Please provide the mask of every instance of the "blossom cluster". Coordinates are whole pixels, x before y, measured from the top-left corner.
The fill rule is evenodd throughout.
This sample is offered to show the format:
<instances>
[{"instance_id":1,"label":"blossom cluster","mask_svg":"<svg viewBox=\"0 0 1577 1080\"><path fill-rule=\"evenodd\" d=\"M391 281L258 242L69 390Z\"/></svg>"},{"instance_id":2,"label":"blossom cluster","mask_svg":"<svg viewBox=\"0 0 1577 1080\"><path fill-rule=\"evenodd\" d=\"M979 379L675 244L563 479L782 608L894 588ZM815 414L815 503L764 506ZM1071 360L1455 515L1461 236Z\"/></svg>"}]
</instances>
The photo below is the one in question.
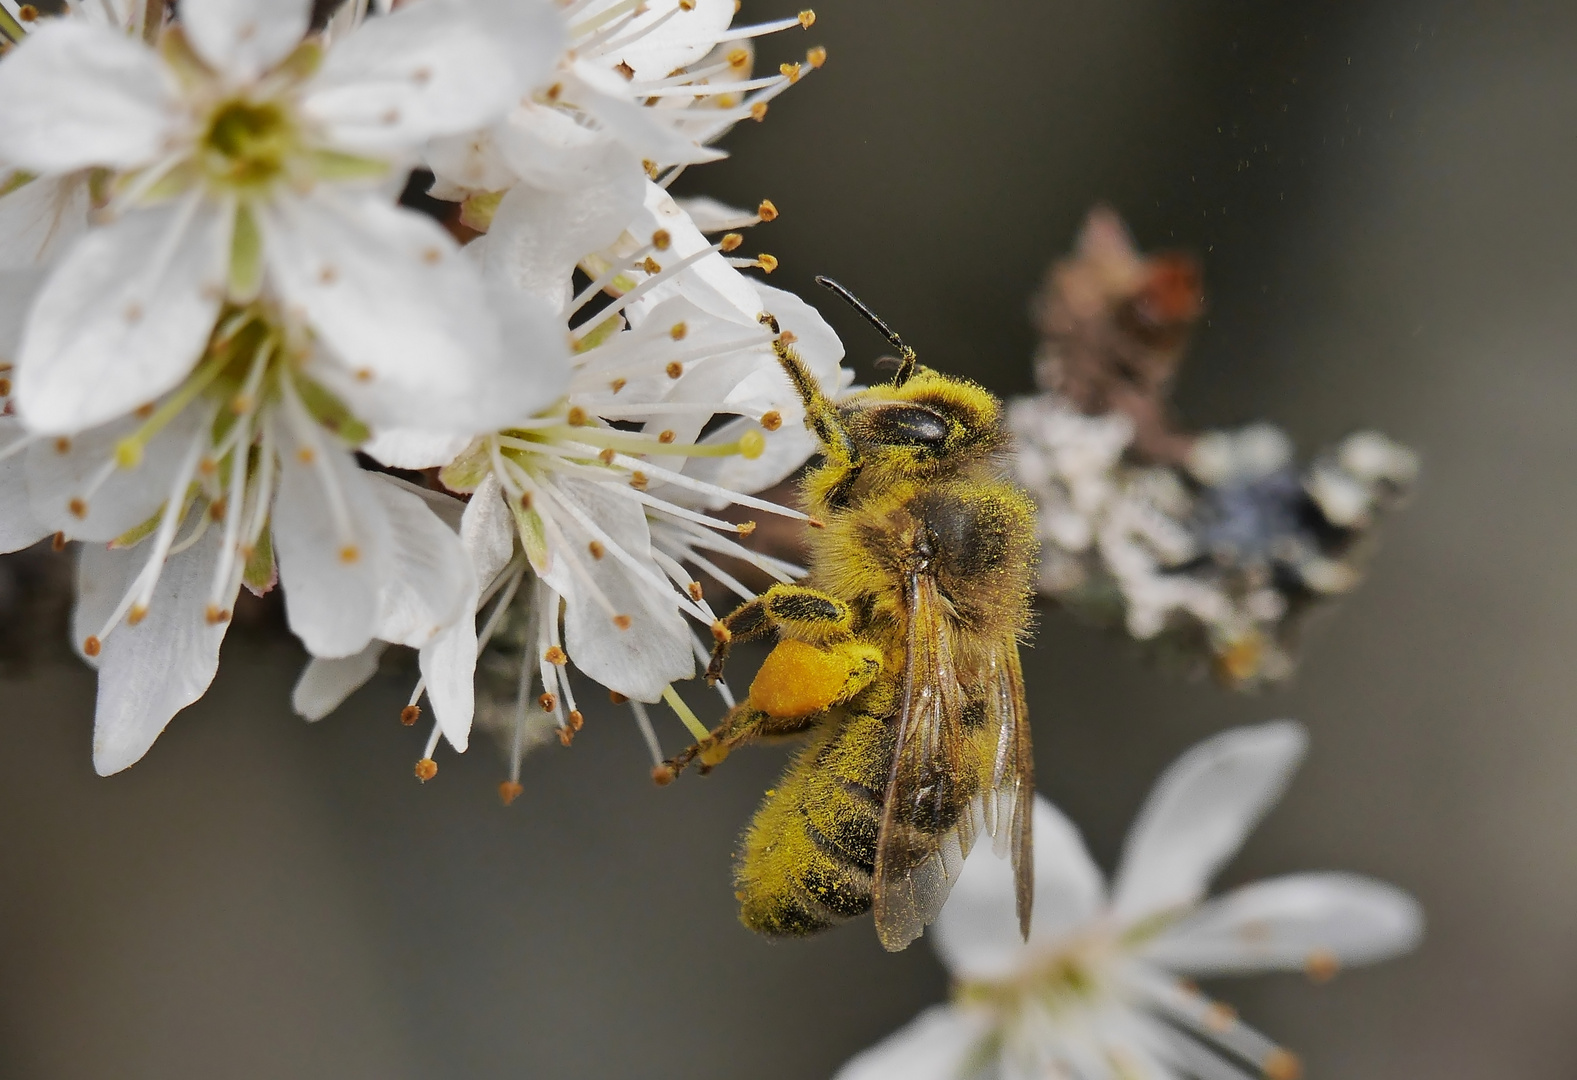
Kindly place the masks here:
<instances>
[{"instance_id":1,"label":"blossom cluster","mask_svg":"<svg viewBox=\"0 0 1577 1080\"><path fill-rule=\"evenodd\" d=\"M1015 473L1038 502L1042 595L1096 622L1120 625L1135 639L1152 644L1165 661L1187 669L1207 668L1228 685L1248 688L1292 673L1297 634L1310 609L1356 586L1378 520L1405 496L1419 471L1416 454L1376 431L1354 432L1301 468L1295 464L1289 438L1270 423L1197 433L1180 430L1169 418L1165 396L1202 303L1197 267L1185 255L1140 256L1117 215L1102 207L1091 214L1074 255L1054 266L1034 312L1044 337L1036 367L1042 393L1012 401L1007 414L1016 439Z\"/></svg>"},{"instance_id":2,"label":"blossom cluster","mask_svg":"<svg viewBox=\"0 0 1577 1080\"><path fill-rule=\"evenodd\" d=\"M651 702L694 671L694 629L715 622L695 575L731 580L714 558L745 558L784 578L793 571L744 550L717 511L733 503L793 514L749 495L791 473L814 449L760 317L772 313L831 393L844 382L839 341L811 308L742 271L775 267L770 255L742 258L740 229L777 216L770 201L750 212L671 198L666 187L687 166L721 157L715 140L825 61L823 49L753 78L755 39L812 24L813 14L736 27L734 0L410 0L393 8L348 0L314 24L311 0L184 0L173 8L124 0L68 0L56 15L0 0L7 47L0 63L0 550L80 540L74 644L100 674L93 762L106 775L138 761L176 712L202 696L212 679L239 590L282 590L288 625L314 658L293 696L303 715L321 717L371 674L387 644L419 649L422 678L407 719L424 693L437 723L418 775L431 775L439 735L463 751L474 719L477 652L503 627L522 650L509 710L482 710L518 744L541 715L568 732L577 722L567 665L633 700ZM443 223L399 204L420 169L453 211Z\"/></svg>"}]
</instances>

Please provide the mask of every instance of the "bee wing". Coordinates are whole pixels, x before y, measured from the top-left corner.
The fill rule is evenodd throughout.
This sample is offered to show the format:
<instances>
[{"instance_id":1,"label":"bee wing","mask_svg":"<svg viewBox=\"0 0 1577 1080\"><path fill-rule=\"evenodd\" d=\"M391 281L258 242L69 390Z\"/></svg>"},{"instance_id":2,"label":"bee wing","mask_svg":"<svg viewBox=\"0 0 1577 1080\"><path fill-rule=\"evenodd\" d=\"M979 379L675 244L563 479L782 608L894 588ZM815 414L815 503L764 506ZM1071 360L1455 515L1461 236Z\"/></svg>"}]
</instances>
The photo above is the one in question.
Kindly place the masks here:
<instances>
[{"instance_id":1,"label":"bee wing","mask_svg":"<svg viewBox=\"0 0 1577 1080\"><path fill-rule=\"evenodd\" d=\"M1034 772L1030 733L1017 640L1009 638L996 649L991 657L985 701L985 722L998 730L985 803L985 823L998 857L1011 853L1015 880L1017 914L1023 938L1028 939L1033 899L1033 853L1032 836Z\"/></svg>"},{"instance_id":2,"label":"bee wing","mask_svg":"<svg viewBox=\"0 0 1577 1080\"><path fill-rule=\"evenodd\" d=\"M953 662L950 628L934 578L911 573L905 591L908 622L905 669L895 748L878 832L873 882L873 907L878 936L888 951L898 951L919 936L940 911L973 843L977 821L973 803L986 764L962 725L965 699Z\"/></svg>"}]
</instances>

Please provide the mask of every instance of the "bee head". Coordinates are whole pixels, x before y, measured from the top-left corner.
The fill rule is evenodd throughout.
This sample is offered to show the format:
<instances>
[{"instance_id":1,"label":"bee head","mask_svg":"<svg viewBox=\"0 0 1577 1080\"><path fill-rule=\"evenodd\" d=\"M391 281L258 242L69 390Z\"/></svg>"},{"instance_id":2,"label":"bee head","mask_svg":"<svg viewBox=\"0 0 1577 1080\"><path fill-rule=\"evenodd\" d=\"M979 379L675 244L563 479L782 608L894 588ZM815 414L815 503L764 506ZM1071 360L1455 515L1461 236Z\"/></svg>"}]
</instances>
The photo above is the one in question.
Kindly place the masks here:
<instances>
[{"instance_id":1,"label":"bee head","mask_svg":"<svg viewBox=\"0 0 1577 1080\"><path fill-rule=\"evenodd\" d=\"M877 385L844 401L839 410L851 438L867 463L888 466L907 474L930 475L959 470L993 455L1003 444L1000 403L979 385L922 368L901 385Z\"/></svg>"}]
</instances>

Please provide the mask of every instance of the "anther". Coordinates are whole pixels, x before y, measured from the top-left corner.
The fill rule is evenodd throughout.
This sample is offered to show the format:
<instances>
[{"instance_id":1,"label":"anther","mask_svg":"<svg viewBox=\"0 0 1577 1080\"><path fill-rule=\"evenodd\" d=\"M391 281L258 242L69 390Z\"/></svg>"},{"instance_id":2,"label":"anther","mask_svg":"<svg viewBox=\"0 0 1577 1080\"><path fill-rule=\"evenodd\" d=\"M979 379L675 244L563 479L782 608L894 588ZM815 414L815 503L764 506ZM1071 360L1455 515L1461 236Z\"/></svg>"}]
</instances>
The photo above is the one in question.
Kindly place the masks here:
<instances>
[{"instance_id":1,"label":"anther","mask_svg":"<svg viewBox=\"0 0 1577 1080\"><path fill-rule=\"evenodd\" d=\"M218 463L211 458L204 456L198 463L198 470L204 477L212 477L218 472Z\"/></svg>"},{"instance_id":2,"label":"anther","mask_svg":"<svg viewBox=\"0 0 1577 1080\"><path fill-rule=\"evenodd\" d=\"M1230 1030L1236 1022L1237 1014L1231 1006L1218 1002L1211 1004L1204 1017L1204 1025L1214 1033L1223 1033Z\"/></svg>"},{"instance_id":3,"label":"anther","mask_svg":"<svg viewBox=\"0 0 1577 1080\"><path fill-rule=\"evenodd\" d=\"M435 777L438 770L437 764L432 758L422 758L415 764L414 775L420 782L425 783Z\"/></svg>"},{"instance_id":4,"label":"anther","mask_svg":"<svg viewBox=\"0 0 1577 1080\"><path fill-rule=\"evenodd\" d=\"M9 396L11 392L11 381L7 378L0 377L0 396Z\"/></svg>"},{"instance_id":5,"label":"anther","mask_svg":"<svg viewBox=\"0 0 1577 1080\"><path fill-rule=\"evenodd\" d=\"M758 217L764 222L770 222L775 220L779 216L779 212L772 201L764 198L758 206Z\"/></svg>"},{"instance_id":6,"label":"anther","mask_svg":"<svg viewBox=\"0 0 1577 1080\"><path fill-rule=\"evenodd\" d=\"M67 454L71 449L71 440L63 436L57 438L53 444L56 451L61 454Z\"/></svg>"},{"instance_id":7,"label":"anther","mask_svg":"<svg viewBox=\"0 0 1577 1080\"><path fill-rule=\"evenodd\" d=\"M788 78L791 84L796 83L800 77L801 71L801 65L798 63L784 63L780 65L780 74Z\"/></svg>"},{"instance_id":8,"label":"anther","mask_svg":"<svg viewBox=\"0 0 1577 1080\"><path fill-rule=\"evenodd\" d=\"M578 732L583 727L584 721L583 716L579 710L571 710L567 717L567 722L571 731Z\"/></svg>"},{"instance_id":9,"label":"anther","mask_svg":"<svg viewBox=\"0 0 1577 1080\"><path fill-rule=\"evenodd\" d=\"M667 250L671 243L671 235L667 230L659 229L652 234L651 241L652 245L656 250L663 251Z\"/></svg>"},{"instance_id":10,"label":"anther","mask_svg":"<svg viewBox=\"0 0 1577 1080\"><path fill-rule=\"evenodd\" d=\"M586 412L581 406L573 406L567 411L566 422L572 426L584 426L587 422L588 417Z\"/></svg>"},{"instance_id":11,"label":"anther","mask_svg":"<svg viewBox=\"0 0 1577 1080\"><path fill-rule=\"evenodd\" d=\"M358 382L366 383L371 381L374 376L373 370L369 368L364 367L358 369L354 372L354 376Z\"/></svg>"},{"instance_id":12,"label":"anther","mask_svg":"<svg viewBox=\"0 0 1577 1080\"><path fill-rule=\"evenodd\" d=\"M613 617L612 621L617 628L622 631L628 631L633 623L629 615L623 614L618 614Z\"/></svg>"},{"instance_id":13,"label":"anther","mask_svg":"<svg viewBox=\"0 0 1577 1080\"><path fill-rule=\"evenodd\" d=\"M605 554L605 550L602 544L596 540L591 540L588 545L588 551L594 560L601 560Z\"/></svg>"},{"instance_id":14,"label":"anther","mask_svg":"<svg viewBox=\"0 0 1577 1080\"><path fill-rule=\"evenodd\" d=\"M555 665L560 666L567 664L568 660L568 656L560 646L554 645L549 648L544 654L544 659L548 662Z\"/></svg>"},{"instance_id":15,"label":"anther","mask_svg":"<svg viewBox=\"0 0 1577 1080\"><path fill-rule=\"evenodd\" d=\"M765 102L755 102L750 109L751 118L759 122L763 121L768 111L768 104Z\"/></svg>"},{"instance_id":16,"label":"anther","mask_svg":"<svg viewBox=\"0 0 1577 1080\"><path fill-rule=\"evenodd\" d=\"M665 763L653 767L651 774L653 782L658 786L667 786L676 778L677 772L671 764Z\"/></svg>"},{"instance_id":17,"label":"anther","mask_svg":"<svg viewBox=\"0 0 1577 1080\"><path fill-rule=\"evenodd\" d=\"M649 179L656 180L659 174L659 170L656 162L649 159L643 159L642 163L642 167Z\"/></svg>"},{"instance_id":18,"label":"anther","mask_svg":"<svg viewBox=\"0 0 1577 1080\"><path fill-rule=\"evenodd\" d=\"M699 603L703 598L703 589L701 583L697 581L689 581L686 586L686 591L691 599Z\"/></svg>"},{"instance_id":19,"label":"anther","mask_svg":"<svg viewBox=\"0 0 1577 1080\"><path fill-rule=\"evenodd\" d=\"M770 274L775 271L778 265L778 260L772 255L766 253L762 253L757 256L757 264L765 273Z\"/></svg>"},{"instance_id":20,"label":"anther","mask_svg":"<svg viewBox=\"0 0 1577 1080\"><path fill-rule=\"evenodd\" d=\"M548 691L538 697L538 704L542 711L549 713L553 712L557 706L557 697Z\"/></svg>"},{"instance_id":21,"label":"anther","mask_svg":"<svg viewBox=\"0 0 1577 1080\"><path fill-rule=\"evenodd\" d=\"M54 551L63 551L67 542L66 537L64 532L55 532L51 539L51 546Z\"/></svg>"},{"instance_id":22,"label":"anther","mask_svg":"<svg viewBox=\"0 0 1577 1080\"><path fill-rule=\"evenodd\" d=\"M135 626L141 623L146 617L148 610L146 606L139 604L134 604L129 610L126 619L128 625Z\"/></svg>"},{"instance_id":23,"label":"anther","mask_svg":"<svg viewBox=\"0 0 1577 1080\"><path fill-rule=\"evenodd\" d=\"M598 457L604 465L612 466L616 453L610 446L599 452Z\"/></svg>"},{"instance_id":24,"label":"anther","mask_svg":"<svg viewBox=\"0 0 1577 1080\"><path fill-rule=\"evenodd\" d=\"M1322 984L1328 982L1338 974L1341 966L1339 958L1329 949L1315 949L1309 953L1305 960L1305 972L1311 981Z\"/></svg>"},{"instance_id":25,"label":"anther","mask_svg":"<svg viewBox=\"0 0 1577 1080\"><path fill-rule=\"evenodd\" d=\"M342 563L349 564L354 564L359 560L360 556L359 548L354 544L343 546L339 552L339 558Z\"/></svg>"},{"instance_id":26,"label":"anther","mask_svg":"<svg viewBox=\"0 0 1577 1080\"><path fill-rule=\"evenodd\" d=\"M338 271L333 265L325 264L320 269L318 275L318 280L321 285L331 285L338 279Z\"/></svg>"},{"instance_id":27,"label":"anther","mask_svg":"<svg viewBox=\"0 0 1577 1080\"><path fill-rule=\"evenodd\" d=\"M710 629L715 642L721 644L725 644L731 641L732 637L731 630L720 620L713 622Z\"/></svg>"},{"instance_id":28,"label":"anther","mask_svg":"<svg viewBox=\"0 0 1577 1080\"><path fill-rule=\"evenodd\" d=\"M798 16L798 20L802 28L808 29L815 23L816 15L812 9L807 9L800 12Z\"/></svg>"},{"instance_id":29,"label":"anther","mask_svg":"<svg viewBox=\"0 0 1577 1080\"><path fill-rule=\"evenodd\" d=\"M506 780L500 783L498 790L501 802L505 806L511 805L524 791L523 785L515 781Z\"/></svg>"},{"instance_id":30,"label":"anther","mask_svg":"<svg viewBox=\"0 0 1577 1080\"><path fill-rule=\"evenodd\" d=\"M760 423L763 428L768 431L775 431L779 429L783 422L781 414L775 409L764 414L760 419Z\"/></svg>"},{"instance_id":31,"label":"anther","mask_svg":"<svg viewBox=\"0 0 1577 1080\"><path fill-rule=\"evenodd\" d=\"M83 653L89 657L97 657L100 653L102 646L100 639L96 636L90 635L83 641Z\"/></svg>"},{"instance_id":32,"label":"anther","mask_svg":"<svg viewBox=\"0 0 1577 1080\"><path fill-rule=\"evenodd\" d=\"M221 608L216 605L210 604L205 608L205 619L208 625L219 625L229 621L231 614L228 610Z\"/></svg>"},{"instance_id":33,"label":"anther","mask_svg":"<svg viewBox=\"0 0 1577 1080\"><path fill-rule=\"evenodd\" d=\"M252 411L255 406L255 400L248 395L238 394L231 399L229 407L232 413L236 415L244 415Z\"/></svg>"},{"instance_id":34,"label":"anther","mask_svg":"<svg viewBox=\"0 0 1577 1080\"><path fill-rule=\"evenodd\" d=\"M557 734L561 745L567 748L571 746L574 735L574 730L567 726L560 726L557 730Z\"/></svg>"},{"instance_id":35,"label":"anther","mask_svg":"<svg viewBox=\"0 0 1577 1080\"><path fill-rule=\"evenodd\" d=\"M806 56L806 62L813 68L819 69L825 64L827 57L827 51L824 47L816 46L808 50Z\"/></svg>"},{"instance_id":36,"label":"anther","mask_svg":"<svg viewBox=\"0 0 1577 1080\"><path fill-rule=\"evenodd\" d=\"M672 340L677 341L683 340L687 333L687 324L681 321L674 324L670 329L669 333Z\"/></svg>"},{"instance_id":37,"label":"anther","mask_svg":"<svg viewBox=\"0 0 1577 1080\"><path fill-rule=\"evenodd\" d=\"M299 462L304 465L312 465L316 456L314 450L310 447L303 446L299 448L296 455Z\"/></svg>"},{"instance_id":38,"label":"anther","mask_svg":"<svg viewBox=\"0 0 1577 1080\"><path fill-rule=\"evenodd\" d=\"M1262 1065L1262 1070L1267 1080L1300 1080L1303 1074L1301 1061L1293 1054L1285 1049L1277 1048L1267 1055Z\"/></svg>"},{"instance_id":39,"label":"anther","mask_svg":"<svg viewBox=\"0 0 1577 1080\"><path fill-rule=\"evenodd\" d=\"M812 528L821 529L826 527L826 523L814 517L808 517L807 522L808 526Z\"/></svg>"},{"instance_id":40,"label":"anther","mask_svg":"<svg viewBox=\"0 0 1577 1080\"><path fill-rule=\"evenodd\" d=\"M676 433L670 429L665 429L659 433L658 439L659 443L665 445L673 443L676 437Z\"/></svg>"},{"instance_id":41,"label":"anther","mask_svg":"<svg viewBox=\"0 0 1577 1080\"><path fill-rule=\"evenodd\" d=\"M756 530L757 524L755 521L747 521L736 525L735 529L736 533L741 536L749 536Z\"/></svg>"},{"instance_id":42,"label":"anther","mask_svg":"<svg viewBox=\"0 0 1577 1080\"><path fill-rule=\"evenodd\" d=\"M71 514L78 519L82 519L86 517L88 512L88 506L87 502L79 497L74 497L68 501L68 509Z\"/></svg>"},{"instance_id":43,"label":"anther","mask_svg":"<svg viewBox=\"0 0 1577 1080\"><path fill-rule=\"evenodd\" d=\"M693 11L696 5L695 0L679 0L678 5L679 9L686 12Z\"/></svg>"},{"instance_id":44,"label":"anther","mask_svg":"<svg viewBox=\"0 0 1577 1080\"><path fill-rule=\"evenodd\" d=\"M522 493L519 500L520 507L524 510L530 510L532 507L532 493L528 491Z\"/></svg>"},{"instance_id":45,"label":"anther","mask_svg":"<svg viewBox=\"0 0 1577 1080\"><path fill-rule=\"evenodd\" d=\"M642 270L646 273L654 276L661 273L663 267L652 257L648 255L639 265Z\"/></svg>"},{"instance_id":46,"label":"anther","mask_svg":"<svg viewBox=\"0 0 1577 1080\"><path fill-rule=\"evenodd\" d=\"M633 80L636 74L633 68L626 61L622 61L613 69L629 81Z\"/></svg>"},{"instance_id":47,"label":"anther","mask_svg":"<svg viewBox=\"0 0 1577 1080\"><path fill-rule=\"evenodd\" d=\"M400 720L401 724L408 727L416 724L420 717L422 711L419 705L410 704L404 707L400 713Z\"/></svg>"},{"instance_id":48,"label":"anther","mask_svg":"<svg viewBox=\"0 0 1577 1080\"><path fill-rule=\"evenodd\" d=\"M645 490L649 483L649 479L642 471L633 471L629 481L630 486L638 490Z\"/></svg>"},{"instance_id":49,"label":"anther","mask_svg":"<svg viewBox=\"0 0 1577 1080\"><path fill-rule=\"evenodd\" d=\"M724 252L730 252L735 250L740 247L743 242L743 238L741 234L731 232L724 235L720 242L720 250Z\"/></svg>"},{"instance_id":50,"label":"anther","mask_svg":"<svg viewBox=\"0 0 1577 1080\"><path fill-rule=\"evenodd\" d=\"M28 4L24 4L19 7L18 12L18 16L21 21L30 23L36 21L39 16L39 11L34 5Z\"/></svg>"},{"instance_id":51,"label":"anther","mask_svg":"<svg viewBox=\"0 0 1577 1080\"><path fill-rule=\"evenodd\" d=\"M142 443L134 438L127 438L119 441L116 446L115 451L116 465L122 469L131 469L137 467L143 459L143 448Z\"/></svg>"},{"instance_id":52,"label":"anther","mask_svg":"<svg viewBox=\"0 0 1577 1080\"><path fill-rule=\"evenodd\" d=\"M127 305L123 311L123 318L128 324L135 325L141 321L144 314L144 310L140 304L133 302Z\"/></svg>"},{"instance_id":53,"label":"anther","mask_svg":"<svg viewBox=\"0 0 1577 1080\"><path fill-rule=\"evenodd\" d=\"M678 361L672 361L666 365L665 372L670 379L677 380L684 374L684 368L682 363Z\"/></svg>"},{"instance_id":54,"label":"anther","mask_svg":"<svg viewBox=\"0 0 1577 1080\"><path fill-rule=\"evenodd\" d=\"M612 704L620 705L628 702L628 697L614 690L609 690L609 699Z\"/></svg>"},{"instance_id":55,"label":"anther","mask_svg":"<svg viewBox=\"0 0 1577 1080\"><path fill-rule=\"evenodd\" d=\"M155 410L155 405L152 401L139 406L134 411L134 415L140 419L145 419L151 416Z\"/></svg>"},{"instance_id":56,"label":"anther","mask_svg":"<svg viewBox=\"0 0 1577 1080\"><path fill-rule=\"evenodd\" d=\"M750 64L751 56L749 50L742 48L735 48L726 55L726 59L729 65L735 68L746 68Z\"/></svg>"},{"instance_id":57,"label":"anther","mask_svg":"<svg viewBox=\"0 0 1577 1080\"><path fill-rule=\"evenodd\" d=\"M218 522L223 520L227 507L225 498L219 498L210 504L208 511L208 515L211 521Z\"/></svg>"},{"instance_id":58,"label":"anther","mask_svg":"<svg viewBox=\"0 0 1577 1080\"><path fill-rule=\"evenodd\" d=\"M627 384L627 380L621 377L613 379L610 383L610 387L613 393L618 394Z\"/></svg>"}]
</instances>

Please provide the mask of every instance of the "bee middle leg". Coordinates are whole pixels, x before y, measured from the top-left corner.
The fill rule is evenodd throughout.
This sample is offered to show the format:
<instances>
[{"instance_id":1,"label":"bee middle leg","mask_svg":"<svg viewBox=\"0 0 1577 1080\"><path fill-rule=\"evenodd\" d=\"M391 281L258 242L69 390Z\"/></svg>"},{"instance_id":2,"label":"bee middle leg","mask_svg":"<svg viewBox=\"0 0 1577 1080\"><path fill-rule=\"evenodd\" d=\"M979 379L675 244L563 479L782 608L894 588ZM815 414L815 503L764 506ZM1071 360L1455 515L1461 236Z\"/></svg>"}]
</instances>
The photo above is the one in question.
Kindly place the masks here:
<instances>
[{"instance_id":1,"label":"bee middle leg","mask_svg":"<svg viewBox=\"0 0 1577 1080\"><path fill-rule=\"evenodd\" d=\"M791 718L774 717L745 701L731 709L720 724L705 738L660 765L654 770L653 778L660 785L667 785L699 757L700 763L698 770L704 775L724 760L735 747L753 738L792 735L809 728L816 719L815 715Z\"/></svg>"},{"instance_id":2,"label":"bee middle leg","mask_svg":"<svg viewBox=\"0 0 1577 1080\"><path fill-rule=\"evenodd\" d=\"M818 645L848 636L852 629L852 612L845 602L819 590L798 585L780 583L773 586L758 597L741 605L721 621L714 631L715 644L706 675L708 682L714 684L721 678L728 651L733 642L752 640L773 631L784 632L797 639Z\"/></svg>"}]
</instances>

